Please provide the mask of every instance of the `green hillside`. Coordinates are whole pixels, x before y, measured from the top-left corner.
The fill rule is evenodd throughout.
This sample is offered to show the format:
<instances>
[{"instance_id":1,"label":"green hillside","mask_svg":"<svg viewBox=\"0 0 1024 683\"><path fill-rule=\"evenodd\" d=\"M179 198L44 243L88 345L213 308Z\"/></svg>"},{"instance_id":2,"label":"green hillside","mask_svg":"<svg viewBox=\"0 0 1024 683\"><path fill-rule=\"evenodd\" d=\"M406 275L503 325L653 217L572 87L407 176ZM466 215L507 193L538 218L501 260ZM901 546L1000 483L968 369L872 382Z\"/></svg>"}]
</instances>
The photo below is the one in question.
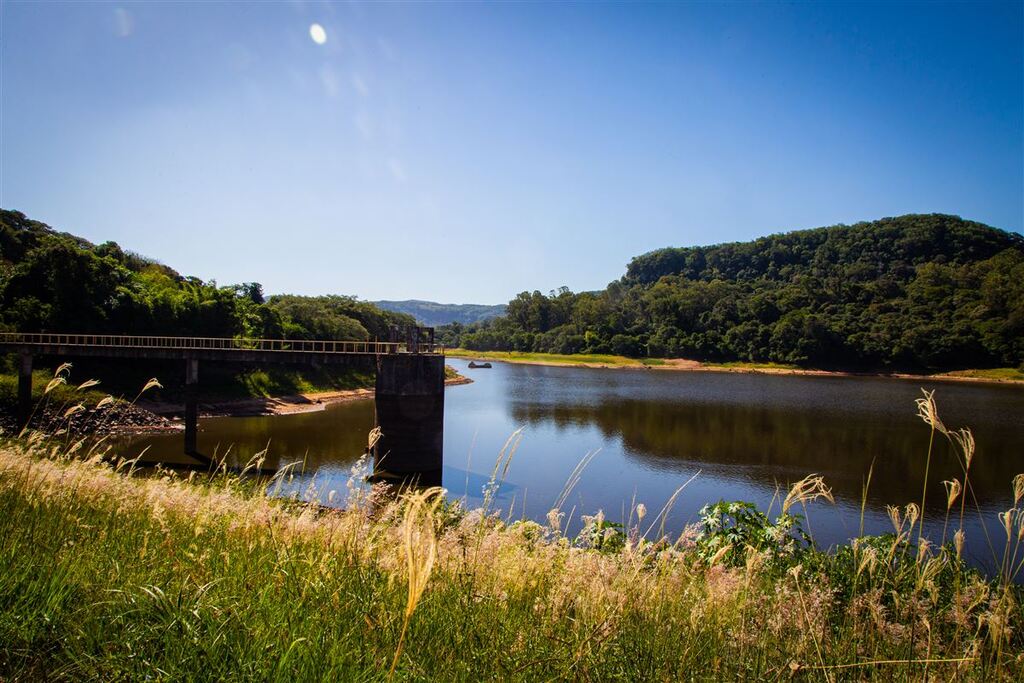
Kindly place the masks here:
<instances>
[{"instance_id":1,"label":"green hillside","mask_svg":"<svg viewBox=\"0 0 1024 683\"><path fill-rule=\"evenodd\" d=\"M368 339L387 336L391 324L413 325L413 319L346 296L303 297L288 295L264 297L261 284L253 282L225 286L182 275L164 264L125 250L113 241L95 245L82 238L55 230L16 211L0 210L0 328L19 331L118 332L232 337L237 336L307 339Z\"/></svg>"},{"instance_id":2,"label":"green hillside","mask_svg":"<svg viewBox=\"0 0 1024 683\"><path fill-rule=\"evenodd\" d=\"M573 293L564 288L549 294L523 292L509 303L506 317L461 329L446 329L445 343L471 349L680 357L711 361L779 362L826 368L944 370L974 367L1018 367L1024 360L1024 237L950 215L914 215L773 235L748 242L699 247L661 249L632 259L624 276L599 293Z\"/></svg>"},{"instance_id":3,"label":"green hillside","mask_svg":"<svg viewBox=\"0 0 1024 683\"><path fill-rule=\"evenodd\" d=\"M55 230L16 211L0 210L0 331L88 332L221 337L255 337L301 339L387 339L391 325L407 326L415 324L412 316L386 311L350 296L307 297L290 295L265 296L258 281L225 286L182 275L166 265L123 249L113 241L97 245L77 236ZM212 377L213 390L230 396L279 394L320 389L336 389L365 384L367 377L347 371L249 367L217 369ZM101 363L81 361L75 366L102 374L106 385L120 381L131 388L157 373L172 391L180 373L165 363L120 363L116 373Z\"/></svg>"}]
</instances>

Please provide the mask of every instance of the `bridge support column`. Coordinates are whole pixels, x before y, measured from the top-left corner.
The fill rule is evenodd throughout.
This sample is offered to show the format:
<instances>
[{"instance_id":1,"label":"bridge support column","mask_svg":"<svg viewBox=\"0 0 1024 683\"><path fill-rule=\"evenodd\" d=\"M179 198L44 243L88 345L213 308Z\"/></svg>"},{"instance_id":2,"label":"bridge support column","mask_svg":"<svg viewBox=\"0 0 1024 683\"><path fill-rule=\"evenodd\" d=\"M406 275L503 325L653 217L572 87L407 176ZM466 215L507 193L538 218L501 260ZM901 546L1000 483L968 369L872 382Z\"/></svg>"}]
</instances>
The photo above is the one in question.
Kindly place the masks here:
<instances>
[{"instance_id":1,"label":"bridge support column","mask_svg":"<svg viewBox=\"0 0 1024 683\"><path fill-rule=\"evenodd\" d=\"M184 422L185 426L184 449L187 455L194 456L198 454L197 443L198 399L198 377L199 363L198 359L189 359L185 360L186 369L184 396Z\"/></svg>"},{"instance_id":2,"label":"bridge support column","mask_svg":"<svg viewBox=\"0 0 1024 683\"><path fill-rule=\"evenodd\" d=\"M18 399L17 426L19 430L27 426L32 413L32 377L33 357L30 353L20 353L20 359L18 381Z\"/></svg>"},{"instance_id":3,"label":"bridge support column","mask_svg":"<svg viewBox=\"0 0 1024 683\"><path fill-rule=\"evenodd\" d=\"M440 485L443 456L444 380L444 357L440 355L389 354L378 357L375 402L377 423L382 433L375 455L375 471L392 474L404 479L416 478L423 485Z\"/></svg>"}]
</instances>

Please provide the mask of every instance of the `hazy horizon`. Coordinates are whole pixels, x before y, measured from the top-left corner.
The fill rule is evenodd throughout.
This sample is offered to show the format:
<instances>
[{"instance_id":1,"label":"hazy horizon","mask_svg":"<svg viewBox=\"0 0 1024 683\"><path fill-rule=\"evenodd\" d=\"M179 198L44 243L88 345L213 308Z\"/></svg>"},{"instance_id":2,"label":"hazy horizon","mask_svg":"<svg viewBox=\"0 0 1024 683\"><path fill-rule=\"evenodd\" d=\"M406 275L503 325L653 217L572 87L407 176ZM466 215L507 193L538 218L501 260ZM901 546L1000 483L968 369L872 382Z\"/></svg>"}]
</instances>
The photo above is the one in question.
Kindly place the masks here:
<instances>
[{"instance_id":1,"label":"hazy horizon","mask_svg":"<svg viewBox=\"0 0 1024 683\"><path fill-rule=\"evenodd\" d=\"M562 5L243 3L4 3L0 9L0 205L96 242L111 240L188 274L225 283L260 281L268 293L351 294L365 300L418 300L496 305L524 290L598 290L622 275L630 258L658 248L744 241L769 234L913 213L949 213L1018 233L1024 227L1024 6L1018 3Z\"/></svg>"}]
</instances>

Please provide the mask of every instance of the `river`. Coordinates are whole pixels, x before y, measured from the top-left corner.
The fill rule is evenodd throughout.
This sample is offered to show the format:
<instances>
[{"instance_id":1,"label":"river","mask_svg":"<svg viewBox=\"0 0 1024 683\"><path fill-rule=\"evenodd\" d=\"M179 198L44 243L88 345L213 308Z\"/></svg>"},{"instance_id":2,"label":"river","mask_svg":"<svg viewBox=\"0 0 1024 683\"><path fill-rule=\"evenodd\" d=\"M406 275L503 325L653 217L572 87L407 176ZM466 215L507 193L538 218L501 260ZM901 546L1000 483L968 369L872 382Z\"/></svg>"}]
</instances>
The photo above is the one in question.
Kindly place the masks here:
<instances>
[{"instance_id":1,"label":"river","mask_svg":"<svg viewBox=\"0 0 1024 683\"><path fill-rule=\"evenodd\" d=\"M621 521L633 503L644 503L652 519L678 487L689 481L667 516L667 529L675 533L696 520L700 506L720 499L752 501L764 509L774 501L775 512L789 484L812 472L822 474L834 492L835 504L816 502L806 509L813 538L823 547L844 543L858 534L863 483L874 463L863 526L869 534L892 530L884 506L920 502L930 429L914 414L921 387L935 390L940 414L947 427L970 426L978 443L970 477L978 506L968 499L966 555L978 565L990 565L993 545L1001 554L1005 536L994 515L1013 505L1011 478L1024 470L1024 387L877 378L549 367L495 363L492 369L469 370L464 360L447 361L475 382L446 388L443 484L451 496L478 505L500 449L514 430L523 429L520 443L494 501L507 515L543 520L582 458L596 451L562 507L572 528L579 529L580 515L603 510L607 518ZM285 416L202 419L198 445L203 453L222 453L230 447L233 460L243 461L267 447L267 467L303 460L305 469L288 487L302 493L313 481L322 501L342 502L350 469L364 448L373 420L373 402L369 400L331 405L319 412ZM927 502L927 533L936 541L941 537L946 505L942 480L963 474L947 440L938 438L933 454ZM134 455L148 445L147 457L173 457L182 451L181 434L136 437L127 446Z\"/></svg>"}]
</instances>

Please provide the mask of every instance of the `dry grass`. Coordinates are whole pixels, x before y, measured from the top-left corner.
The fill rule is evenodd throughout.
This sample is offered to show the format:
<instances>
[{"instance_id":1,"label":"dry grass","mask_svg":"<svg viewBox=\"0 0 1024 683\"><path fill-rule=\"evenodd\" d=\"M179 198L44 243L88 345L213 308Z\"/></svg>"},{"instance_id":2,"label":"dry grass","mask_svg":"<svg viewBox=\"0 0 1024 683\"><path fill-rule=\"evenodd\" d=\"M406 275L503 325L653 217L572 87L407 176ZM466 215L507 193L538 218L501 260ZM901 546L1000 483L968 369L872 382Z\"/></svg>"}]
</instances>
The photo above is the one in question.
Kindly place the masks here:
<instances>
[{"instance_id":1,"label":"dry grass","mask_svg":"<svg viewBox=\"0 0 1024 683\"><path fill-rule=\"evenodd\" d=\"M677 537L649 536L661 513L642 530L647 508L634 504L619 547L564 536L561 510L554 509L546 522L506 522L484 510L465 511L433 489L398 496L360 484L366 462L355 470L345 511L326 510L268 496L275 483L216 474L181 477L164 471L141 476L131 464L82 445L72 446L33 435L0 448L0 677L7 679L227 679L584 680L777 679L781 678L1014 680L1023 673L1020 590L1011 582L1020 572L1024 517L1016 507L1002 514L1007 544L1000 576L988 581L963 569L952 546L911 542L921 507L892 508L893 536L861 539L831 555L808 549L780 567L754 546L704 559L694 549L694 528ZM831 494L823 479L813 474L791 486L784 509ZM494 469L495 481L507 472L518 438L514 434ZM588 517L591 532L604 529L601 513ZM1024 477L1013 482L1017 506L1024 494Z\"/></svg>"}]
</instances>

